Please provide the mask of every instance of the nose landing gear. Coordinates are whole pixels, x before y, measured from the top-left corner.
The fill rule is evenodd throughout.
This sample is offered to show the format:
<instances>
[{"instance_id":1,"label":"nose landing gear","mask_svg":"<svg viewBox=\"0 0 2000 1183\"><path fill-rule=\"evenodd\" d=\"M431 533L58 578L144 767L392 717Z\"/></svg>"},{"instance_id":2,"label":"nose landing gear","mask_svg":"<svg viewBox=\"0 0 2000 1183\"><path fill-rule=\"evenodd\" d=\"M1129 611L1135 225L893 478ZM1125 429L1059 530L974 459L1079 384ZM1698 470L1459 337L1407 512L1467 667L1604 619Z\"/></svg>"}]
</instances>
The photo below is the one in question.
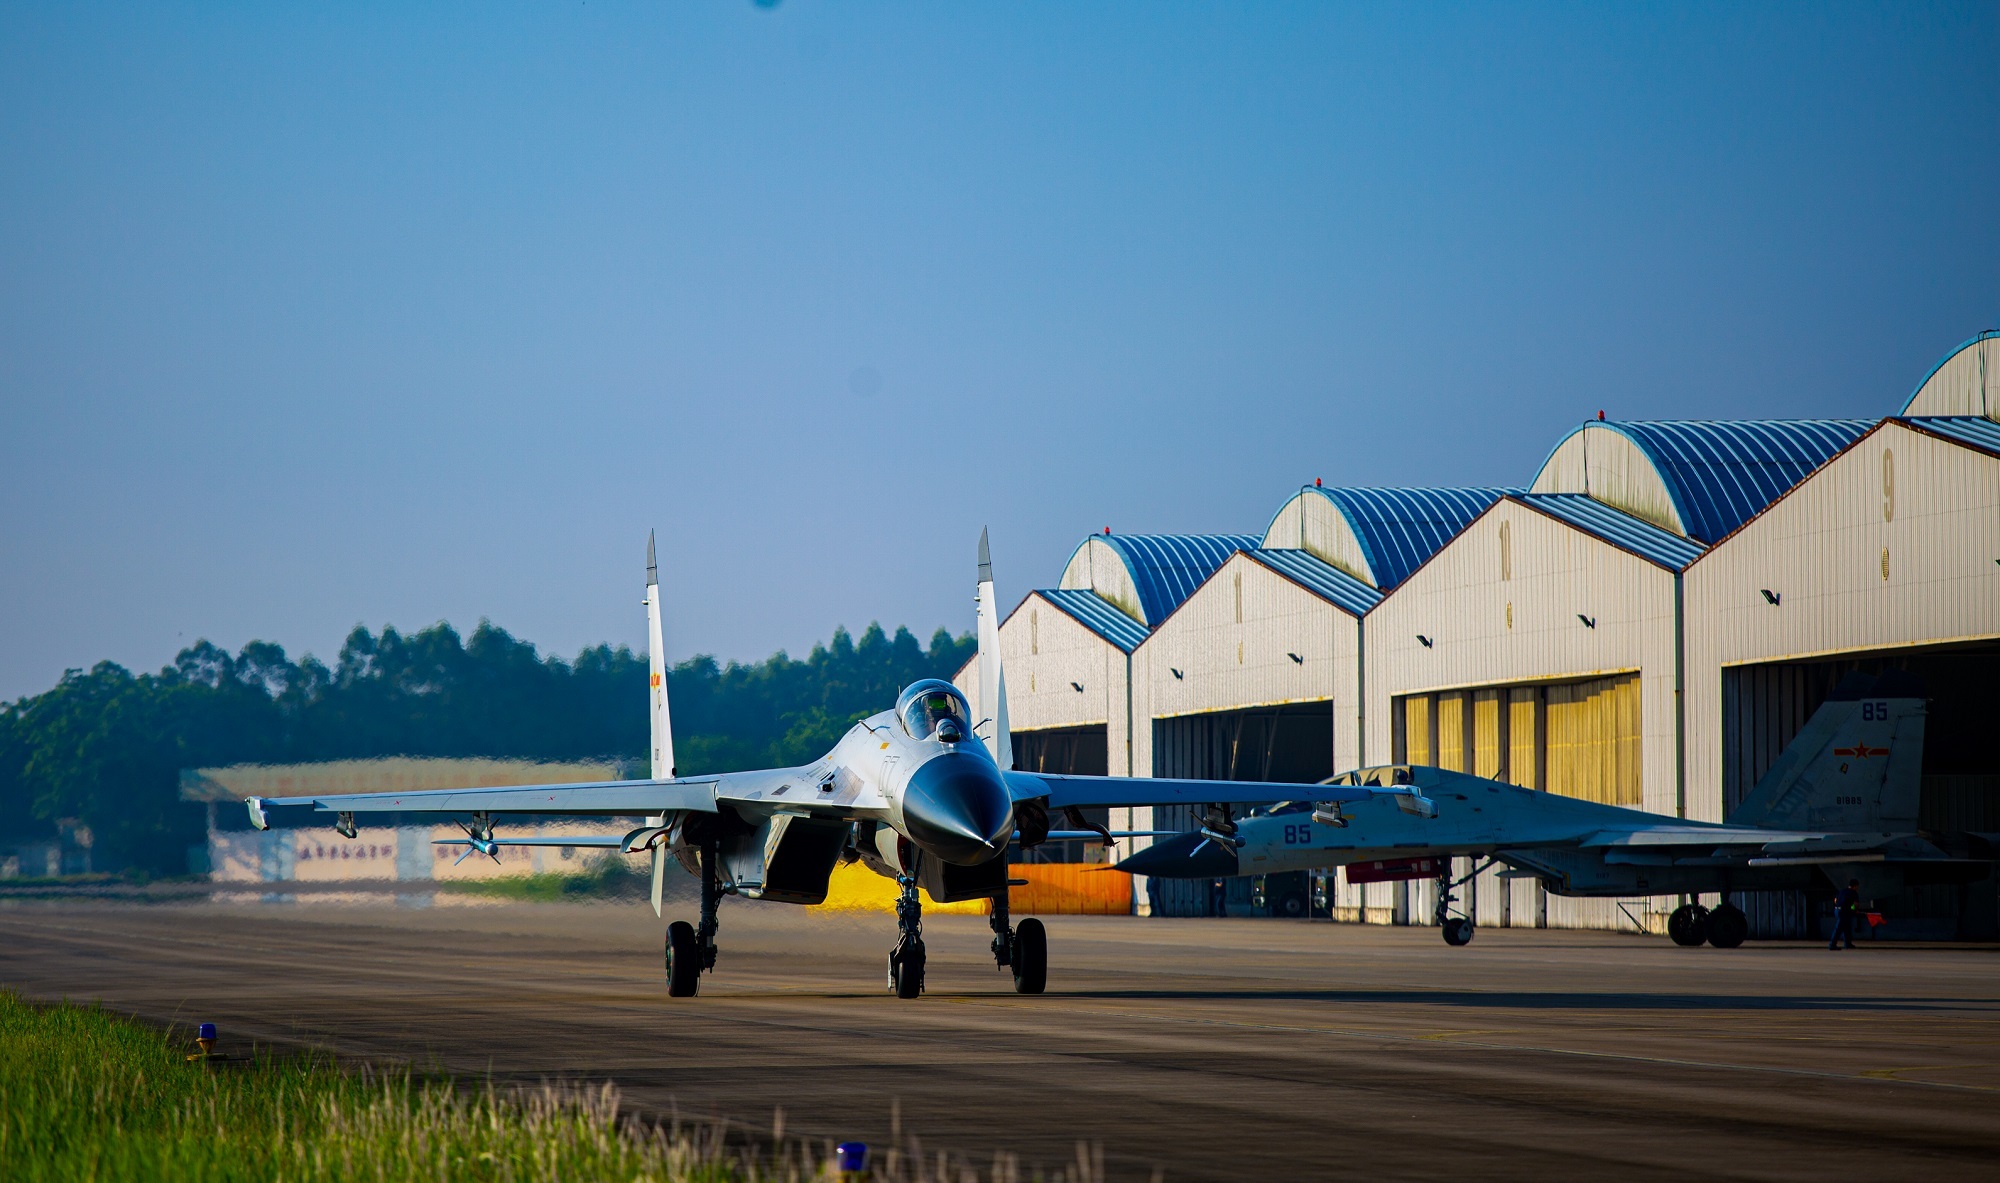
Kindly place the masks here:
<instances>
[{"instance_id":1,"label":"nose landing gear","mask_svg":"<svg viewBox=\"0 0 2000 1183\"><path fill-rule=\"evenodd\" d=\"M899 932L897 944L889 956L888 986L900 999L915 999L924 989L925 949L921 936L921 907L916 878L906 874L898 878L901 891L895 905Z\"/></svg>"},{"instance_id":2,"label":"nose landing gear","mask_svg":"<svg viewBox=\"0 0 2000 1183\"><path fill-rule=\"evenodd\" d=\"M1469 915L1453 916L1451 906L1456 900L1454 889L1470 881L1483 870L1493 865L1495 860L1489 858L1482 864L1476 857L1472 859L1473 867L1464 877L1454 880L1451 875L1452 860L1446 855L1441 862L1437 881L1437 900L1434 913L1434 921L1440 928L1444 941L1455 948L1470 944L1475 934L1475 920Z\"/></svg>"}]
</instances>

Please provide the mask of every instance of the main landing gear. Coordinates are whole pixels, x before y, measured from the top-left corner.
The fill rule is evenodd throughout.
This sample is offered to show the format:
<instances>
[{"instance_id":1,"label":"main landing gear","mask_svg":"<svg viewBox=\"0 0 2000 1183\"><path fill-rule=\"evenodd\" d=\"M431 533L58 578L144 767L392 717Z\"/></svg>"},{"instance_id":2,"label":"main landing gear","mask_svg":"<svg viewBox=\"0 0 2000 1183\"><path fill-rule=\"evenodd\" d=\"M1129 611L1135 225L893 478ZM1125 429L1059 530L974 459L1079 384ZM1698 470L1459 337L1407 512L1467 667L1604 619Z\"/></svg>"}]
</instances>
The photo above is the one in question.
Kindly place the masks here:
<instances>
[{"instance_id":1,"label":"main landing gear","mask_svg":"<svg viewBox=\"0 0 2000 1183\"><path fill-rule=\"evenodd\" d=\"M1010 925L1007 895L1003 892L993 897L990 925L995 935L991 947L998 968L1011 969L1016 991L1023 994L1039 994L1045 991L1047 971L1047 949L1045 928L1040 920L1031 917L1023 920L1018 927Z\"/></svg>"},{"instance_id":2,"label":"main landing gear","mask_svg":"<svg viewBox=\"0 0 2000 1183\"><path fill-rule=\"evenodd\" d=\"M669 997L691 997L697 993L700 974L714 968L718 951L715 939L719 928L718 916L719 900L722 893L719 881L716 844L712 841L701 844L700 853L701 877L701 907L699 929L683 921L676 921L667 926L665 958Z\"/></svg>"},{"instance_id":3,"label":"main landing gear","mask_svg":"<svg viewBox=\"0 0 2000 1183\"><path fill-rule=\"evenodd\" d=\"M1675 944L1686 947L1695 947L1707 943L1718 948L1735 948L1740 946L1748 936L1747 916L1734 905L1726 902L1711 910L1697 903L1683 904L1668 916L1668 934Z\"/></svg>"}]
</instances>

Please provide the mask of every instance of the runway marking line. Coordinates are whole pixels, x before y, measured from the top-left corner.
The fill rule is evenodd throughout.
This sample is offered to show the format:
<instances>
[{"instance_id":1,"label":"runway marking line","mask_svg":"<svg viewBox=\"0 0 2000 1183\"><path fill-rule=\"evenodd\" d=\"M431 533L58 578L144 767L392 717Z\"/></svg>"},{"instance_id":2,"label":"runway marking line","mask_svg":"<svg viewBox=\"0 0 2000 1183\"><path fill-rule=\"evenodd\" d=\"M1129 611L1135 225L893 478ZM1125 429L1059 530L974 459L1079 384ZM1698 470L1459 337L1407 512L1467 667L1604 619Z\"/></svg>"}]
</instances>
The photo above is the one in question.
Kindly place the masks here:
<instances>
[{"instance_id":1,"label":"runway marking line","mask_svg":"<svg viewBox=\"0 0 2000 1183\"><path fill-rule=\"evenodd\" d=\"M1502 1051L1533 1052L1574 1057L1703 1069L1758 1073L1824 1079L1847 1082L1879 1082L1955 1091L2000 1092L2000 1087L1905 1079L1898 1076L1712 1062L1624 1053L1454 1040L1452 1046ZM1070 1012L1128 1019L1143 1022L1167 1022L1189 1025L1316 1034L1386 1042L1422 1042L1434 1038L1346 1028L1245 1022L1228 1020L1075 1008ZM1012 1009L1031 1009L1027 1004L967 999L960 1000L962 1004Z\"/></svg>"}]
</instances>

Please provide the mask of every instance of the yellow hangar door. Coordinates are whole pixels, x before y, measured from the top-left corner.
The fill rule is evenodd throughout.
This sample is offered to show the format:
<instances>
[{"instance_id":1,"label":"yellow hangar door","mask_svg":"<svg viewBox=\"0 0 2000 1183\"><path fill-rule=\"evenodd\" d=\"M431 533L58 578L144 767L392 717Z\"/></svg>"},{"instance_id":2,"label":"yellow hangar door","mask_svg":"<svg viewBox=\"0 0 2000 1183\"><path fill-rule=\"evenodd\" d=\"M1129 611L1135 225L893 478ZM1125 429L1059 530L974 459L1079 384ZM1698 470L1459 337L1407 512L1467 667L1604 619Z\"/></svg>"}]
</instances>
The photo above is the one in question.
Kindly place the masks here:
<instances>
[{"instance_id":1,"label":"yellow hangar door","mask_svg":"<svg viewBox=\"0 0 2000 1183\"><path fill-rule=\"evenodd\" d=\"M1394 716L1393 757L1396 763L1431 765L1606 804L1634 807L1641 806L1641 704L1639 675L1635 672L1571 682L1476 688L1400 697Z\"/></svg>"}]
</instances>

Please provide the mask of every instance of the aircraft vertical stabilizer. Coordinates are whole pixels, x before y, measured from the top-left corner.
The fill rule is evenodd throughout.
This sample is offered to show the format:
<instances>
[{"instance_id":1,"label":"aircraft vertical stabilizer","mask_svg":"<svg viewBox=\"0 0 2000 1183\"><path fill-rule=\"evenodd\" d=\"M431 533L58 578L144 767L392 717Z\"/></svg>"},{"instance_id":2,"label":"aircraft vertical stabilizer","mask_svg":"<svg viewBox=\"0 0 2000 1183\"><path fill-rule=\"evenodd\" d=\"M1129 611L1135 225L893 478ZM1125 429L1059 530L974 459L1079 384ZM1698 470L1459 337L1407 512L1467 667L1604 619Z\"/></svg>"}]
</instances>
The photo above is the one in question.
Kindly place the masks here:
<instances>
[{"instance_id":1,"label":"aircraft vertical stabilizer","mask_svg":"<svg viewBox=\"0 0 2000 1183\"><path fill-rule=\"evenodd\" d=\"M1011 769L1013 764L1004 675L998 644L998 606L995 594L987 531L983 528L980 540L977 591L977 631L981 709L992 722L986 743L997 765L1003 769Z\"/></svg>"},{"instance_id":2,"label":"aircraft vertical stabilizer","mask_svg":"<svg viewBox=\"0 0 2000 1183\"><path fill-rule=\"evenodd\" d=\"M649 531L646 600L648 615L651 779L669 779L676 775L666 677L662 617L654 536Z\"/></svg>"},{"instance_id":3,"label":"aircraft vertical stabilizer","mask_svg":"<svg viewBox=\"0 0 2000 1183\"><path fill-rule=\"evenodd\" d=\"M1917 830L1926 707L1920 684L1908 673L1891 671L1878 676L1854 672L1843 679L1728 820L1733 823L1778 828L1843 830L1870 833L1911 833Z\"/></svg>"},{"instance_id":4,"label":"aircraft vertical stabilizer","mask_svg":"<svg viewBox=\"0 0 2000 1183\"><path fill-rule=\"evenodd\" d=\"M646 603L648 618L651 778L655 780L669 779L677 775L674 756L664 652L662 614L654 534L649 531ZM662 915L667 854L667 843L661 841L654 845L652 852L651 902L656 915ZM654 824L664 824L664 816L654 819Z\"/></svg>"}]
</instances>

